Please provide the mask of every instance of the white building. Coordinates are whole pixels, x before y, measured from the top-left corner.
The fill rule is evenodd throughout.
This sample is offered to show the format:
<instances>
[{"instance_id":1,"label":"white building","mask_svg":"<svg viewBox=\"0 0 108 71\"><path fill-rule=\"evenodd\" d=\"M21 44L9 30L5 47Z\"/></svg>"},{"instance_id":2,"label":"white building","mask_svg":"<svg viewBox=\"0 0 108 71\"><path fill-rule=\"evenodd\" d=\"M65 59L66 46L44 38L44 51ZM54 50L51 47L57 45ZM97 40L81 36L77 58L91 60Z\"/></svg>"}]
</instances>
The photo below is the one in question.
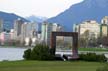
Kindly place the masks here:
<instances>
[{"instance_id":1,"label":"white building","mask_svg":"<svg viewBox=\"0 0 108 71\"><path fill-rule=\"evenodd\" d=\"M37 38L36 35L37 37L38 28L38 24L34 22L24 22L20 19L16 20L15 19L14 28L14 40L18 41L22 44L26 43L24 44L29 45L29 43L31 43L30 46L32 43L32 39ZM34 44L34 39L33 42Z\"/></svg>"},{"instance_id":2,"label":"white building","mask_svg":"<svg viewBox=\"0 0 108 71\"><path fill-rule=\"evenodd\" d=\"M101 20L100 31L100 35L101 37L108 36L108 16L106 16Z\"/></svg>"},{"instance_id":3,"label":"white building","mask_svg":"<svg viewBox=\"0 0 108 71\"><path fill-rule=\"evenodd\" d=\"M19 40L20 39L21 31L22 24L24 23L19 17L16 21L15 19L14 26L14 38L15 40Z\"/></svg>"},{"instance_id":4,"label":"white building","mask_svg":"<svg viewBox=\"0 0 108 71\"><path fill-rule=\"evenodd\" d=\"M14 40L13 36L14 38L14 29L11 29L10 32L11 37L9 38L12 40Z\"/></svg>"},{"instance_id":5,"label":"white building","mask_svg":"<svg viewBox=\"0 0 108 71\"><path fill-rule=\"evenodd\" d=\"M55 23L49 23L45 22L42 24L41 37L41 41L46 44L49 45L50 45L51 32L56 31L62 31L62 27L59 25Z\"/></svg>"},{"instance_id":6,"label":"white building","mask_svg":"<svg viewBox=\"0 0 108 71\"><path fill-rule=\"evenodd\" d=\"M34 44L34 39L33 41L31 40L35 38L36 40L37 37L38 25L37 24L32 22L33 23L29 22L30 23L26 22L22 25L21 30L21 42L25 42L26 45L29 45L30 41L32 43L33 42Z\"/></svg>"},{"instance_id":7,"label":"white building","mask_svg":"<svg viewBox=\"0 0 108 71\"><path fill-rule=\"evenodd\" d=\"M6 43L10 43L11 39L11 34L6 32L2 32L1 34L0 32L0 39L1 45L4 45Z\"/></svg>"},{"instance_id":8,"label":"white building","mask_svg":"<svg viewBox=\"0 0 108 71\"><path fill-rule=\"evenodd\" d=\"M79 33L80 37L82 35L87 31L89 31L89 35L90 37L94 35L94 37L98 38L97 37L99 36L100 32L100 26L96 21L92 20L88 21L87 21L80 23L82 24L76 25L74 27L74 31Z\"/></svg>"},{"instance_id":9,"label":"white building","mask_svg":"<svg viewBox=\"0 0 108 71\"><path fill-rule=\"evenodd\" d=\"M101 21L102 24L107 24L108 26L108 16L105 16Z\"/></svg>"}]
</instances>

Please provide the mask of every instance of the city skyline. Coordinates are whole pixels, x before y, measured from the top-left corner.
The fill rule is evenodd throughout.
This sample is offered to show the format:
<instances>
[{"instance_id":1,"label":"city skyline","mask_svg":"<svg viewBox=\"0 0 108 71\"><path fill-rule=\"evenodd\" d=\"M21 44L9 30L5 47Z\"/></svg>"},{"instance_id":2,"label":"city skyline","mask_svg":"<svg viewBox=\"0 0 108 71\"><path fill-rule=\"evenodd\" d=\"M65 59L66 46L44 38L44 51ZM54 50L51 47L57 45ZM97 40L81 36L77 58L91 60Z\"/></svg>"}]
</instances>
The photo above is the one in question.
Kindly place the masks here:
<instances>
[{"instance_id":1,"label":"city skyline","mask_svg":"<svg viewBox=\"0 0 108 71\"><path fill-rule=\"evenodd\" d=\"M61 0L63 1L55 0L10 0L12 1L6 0L1 0L0 3L0 11L11 13L14 13L20 16L25 17L32 16L30 15L41 16L48 17L49 18L55 16L69 8L70 6L76 3L83 1L84 0L76 0L78 1L74 0Z\"/></svg>"}]
</instances>

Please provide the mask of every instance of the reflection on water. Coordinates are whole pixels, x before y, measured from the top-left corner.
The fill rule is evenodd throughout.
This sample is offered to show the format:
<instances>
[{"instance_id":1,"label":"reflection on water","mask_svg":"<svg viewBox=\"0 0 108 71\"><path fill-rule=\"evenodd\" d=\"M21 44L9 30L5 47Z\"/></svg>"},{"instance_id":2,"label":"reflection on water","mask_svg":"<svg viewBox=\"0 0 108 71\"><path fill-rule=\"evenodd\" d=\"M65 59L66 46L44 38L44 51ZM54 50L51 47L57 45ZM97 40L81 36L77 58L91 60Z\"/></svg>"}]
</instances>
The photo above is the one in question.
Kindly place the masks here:
<instances>
[{"instance_id":1,"label":"reflection on water","mask_svg":"<svg viewBox=\"0 0 108 71\"><path fill-rule=\"evenodd\" d=\"M1 48L0 46L0 61L7 60L11 61L18 60L22 60L23 59L22 55L23 57L24 50L26 50L26 48L9 48L11 47L7 48Z\"/></svg>"}]
</instances>

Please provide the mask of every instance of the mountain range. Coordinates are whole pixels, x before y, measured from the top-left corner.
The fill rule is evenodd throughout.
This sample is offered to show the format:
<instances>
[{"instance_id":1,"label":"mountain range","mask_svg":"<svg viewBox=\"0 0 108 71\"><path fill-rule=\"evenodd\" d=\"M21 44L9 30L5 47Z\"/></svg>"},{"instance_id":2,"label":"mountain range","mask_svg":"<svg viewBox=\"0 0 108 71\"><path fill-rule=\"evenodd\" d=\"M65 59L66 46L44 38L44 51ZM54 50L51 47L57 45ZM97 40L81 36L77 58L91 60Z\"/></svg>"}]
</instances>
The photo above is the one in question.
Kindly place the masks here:
<instances>
[{"instance_id":1,"label":"mountain range","mask_svg":"<svg viewBox=\"0 0 108 71\"><path fill-rule=\"evenodd\" d=\"M44 17L32 15L28 17L26 17L27 20L39 23L41 23L47 20L47 17Z\"/></svg>"},{"instance_id":2,"label":"mountain range","mask_svg":"<svg viewBox=\"0 0 108 71\"><path fill-rule=\"evenodd\" d=\"M27 22L29 21L24 18L13 13L9 13L3 12L0 11L0 19L4 20L3 21L3 26L4 30L8 30L12 29L14 25L14 21L18 19L19 18L20 18L24 21Z\"/></svg>"},{"instance_id":3,"label":"mountain range","mask_svg":"<svg viewBox=\"0 0 108 71\"><path fill-rule=\"evenodd\" d=\"M49 19L47 20L52 23L55 22L61 24L65 29L65 31L72 31L73 27L73 24L79 24L84 21L87 20L95 20L100 23L100 21L104 16L108 16L108 0L84 0L81 2L71 6L70 8L56 16Z\"/></svg>"},{"instance_id":4,"label":"mountain range","mask_svg":"<svg viewBox=\"0 0 108 71\"><path fill-rule=\"evenodd\" d=\"M13 13L8 13L0 11L0 19L4 20L3 21L3 29L7 31L10 31L8 30L13 29L14 23L14 21L18 19L19 18L20 18L25 22L31 22L29 21L33 22L31 21L36 22L38 23L40 28L41 28L41 23L46 20L48 19L46 17L36 16L33 15L28 17L24 18ZM40 30L40 29L39 28L39 30Z\"/></svg>"},{"instance_id":5,"label":"mountain range","mask_svg":"<svg viewBox=\"0 0 108 71\"><path fill-rule=\"evenodd\" d=\"M47 17L38 16L32 15L28 17L25 18L28 20L32 22L32 21L37 23L38 25L38 30L40 33L41 29L42 23L48 19Z\"/></svg>"},{"instance_id":6,"label":"mountain range","mask_svg":"<svg viewBox=\"0 0 108 71\"><path fill-rule=\"evenodd\" d=\"M83 0L83 1L74 5L70 6L70 8L61 13L54 17L47 19L46 17L34 16L33 15L29 17L24 18L13 13L9 13L3 12L0 11L0 18L4 20L4 25L3 23L4 29L8 30L12 29L14 24L14 20L19 19L17 18L21 18L23 21L28 22L28 20L31 21L36 21L37 23L41 23L46 20L51 23L57 23L63 26L65 31L72 31L73 27L73 24L79 24L84 21L89 20L95 20L100 23L101 19L105 16L108 16L108 0Z\"/></svg>"}]
</instances>

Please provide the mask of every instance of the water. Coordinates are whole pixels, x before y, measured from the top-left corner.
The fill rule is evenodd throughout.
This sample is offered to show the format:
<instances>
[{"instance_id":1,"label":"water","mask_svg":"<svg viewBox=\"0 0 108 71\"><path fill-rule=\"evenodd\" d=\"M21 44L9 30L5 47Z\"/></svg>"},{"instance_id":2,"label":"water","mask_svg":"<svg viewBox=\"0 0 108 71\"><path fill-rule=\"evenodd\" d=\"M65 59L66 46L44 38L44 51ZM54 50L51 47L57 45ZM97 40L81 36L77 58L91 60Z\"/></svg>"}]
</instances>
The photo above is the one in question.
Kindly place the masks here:
<instances>
[{"instance_id":1,"label":"water","mask_svg":"<svg viewBox=\"0 0 108 71\"><path fill-rule=\"evenodd\" d=\"M8 60L9 61L22 60L23 60L23 56L24 52L27 48L12 48L8 47L10 48L0 48L0 61Z\"/></svg>"},{"instance_id":2,"label":"water","mask_svg":"<svg viewBox=\"0 0 108 71\"><path fill-rule=\"evenodd\" d=\"M4 48L0 46L0 61L2 61L6 60L10 61L23 60L23 56L24 52L27 48L20 48L22 47L12 48L13 47ZM57 51L56 54L68 54L72 55L72 51ZM100 54L104 53L107 58L108 58L108 52L106 53L107 52L97 52L95 53L100 53ZM79 53L80 53L80 52L79 51Z\"/></svg>"}]
</instances>

